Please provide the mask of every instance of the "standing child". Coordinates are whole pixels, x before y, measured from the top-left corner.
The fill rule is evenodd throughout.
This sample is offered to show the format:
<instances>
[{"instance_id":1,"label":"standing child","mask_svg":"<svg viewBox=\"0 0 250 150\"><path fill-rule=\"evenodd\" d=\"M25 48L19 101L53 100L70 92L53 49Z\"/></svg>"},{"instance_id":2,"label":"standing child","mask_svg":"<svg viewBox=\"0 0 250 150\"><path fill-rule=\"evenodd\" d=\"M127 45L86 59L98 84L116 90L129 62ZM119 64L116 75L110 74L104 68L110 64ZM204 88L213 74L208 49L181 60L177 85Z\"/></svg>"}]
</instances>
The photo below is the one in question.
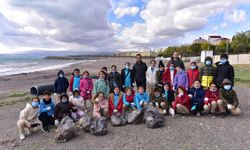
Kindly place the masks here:
<instances>
[{"instance_id":1,"label":"standing child","mask_svg":"<svg viewBox=\"0 0 250 150\"><path fill-rule=\"evenodd\" d=\"M99 92L99 94L98 92L94 98L94 102L93 115L93 117L101 118L99 117L108 117L109 115L109 106L108 106L109 104L107 99L105 99L105 96L103 92Z\"/></svg>"},{"instance_id":2,"label":"standing child","mask_svg":"<svg viewBox=\"0 0 250 150\"><path fill-rule=\"evenodd\" d=\"M120 73L117 72L117 67L114 65L111 66L112 71L109 73L108 77L109 87L110 89L110 93L112 93L114 89L114 87L117 87L115 86L119 87L120 90L121 86L121 77Z\"/></svg>"},{"instance_id":3,"label":"standing child","mask_svg":"<svg viewBox=\"0 0 250 150\"><path fill-rule=\"evenodd\" d=\"M43 99L40 103L39 108L39 113L40 113L38 117L39 119L42 123L42 129L43 131L48 133L49 131L49 125L54 125L54 116L53 118L54 113L55 105L52 99L51 100L51 95L50 91L44 91L43 95Z\"/></svg>"},{"instance_id":4,"label":"standing child","mask_svg":"<svg viewBox=\"0 0 250 150\"><path fill-rule=\"evenodd\" d=\"M72 113L72 115L75 119L79 119L81 117L86 113L83 112L87 112L85 108L86 108L85 106L85 102L83 98L81 97L80 92L78 89L75 89L73 92L73 93L72 97L71 95L69 99L70 103L74 106L73 107L76 111Z\"/></svg>"},{"instance_id":5,"label":"standing child","mask_svg":"<svg viewBox=\"0 0 250 150\"><path fill-rule=\"evenodd\" d=\"M158 64L159 68L159 69L156 73L156 80L158 81L156 81L158 85L164 86L163 85L163 74L165 71L165 67L163 62L162 61L161 59L159 62L159 66Z\"/></svg>"},{"instance_id":6,"label":"standing child","mask_svg":"<svg viewBox=\"0 0 250 150\"><path fill-rule=\"evenodd\" d=\"M162 113L165 114L168 112L166 111L167 107L166 103L161 93L161 90L159 88L155 88L153 92L151 93L150 100L150 104L154 106L155 107L160 111L162 110Z\"/></svg>"},{"instance_id":7,"label":"standing child","mask_svg":"<svg viewBox=\"0 0 250 150\"><path fill-rule=\"evenodd\" d=\"M123 97L122 91L121 93L119 87L115 87L114 90L114 92L109 95L109 113L110 117L113 113L121 112L119 113L122 113L123 101L122 99Z\"/></svg>"},{"instance_id":8,"label":"standing child","mask_svg":"<svg viewBox=\"0 0 250 150\"><path fill-rule=\"evenodd\" d=\"M188 87L192 87L193 84L195 80L197 80L199 77L199 69L196 63L197 62L191 62L190 64L190 68L187 72L188 80L189 82Z\"/></svg>"},{"instance_id":9,"label":"standing child","mask_svg":"<svg viewBox=\"0 0 250 150\"><path fill-rule=\"evenodd\" d=\"M171 88L171 87L170 83L166 82L163 86L164 90L163 93L163 97L166 104L166 108L169 113L172 114L170 113L172 110L171 111L172 107L172 103L174 100L174 92Z\"/></svg>"},{"instance_id":10,"label":"standing child","mask_svg":"<svg viewBox=\"0 0 250 150\"><path fill-rule=\"evenodd\" d=\"M179 66L176 67L177 72L174 78L174 84L173 89L175 90L180 86L184 87L187 91L188 87L188 82L189 84L188 80L187 73Z\"/></svg>"},{"instance_id":11,"label":"standing child","mask_svg":"<svg viewBox=\"0 0 250 150\"><path fill-rule=\"evenodd\" d=\"M32 100L31 104L29 103L27 103L25 108L20 112L19 120L17 121L17 125L19 129L20 139L20 140L24 140L25 138L25 132L26 130L26 134L30 134L31 131L35 131L36 127L40 125L38 122L39 122L37 118L38 114L38 108L40 101L38 97L34 97Z\"/></svg>"},{"instance_id":12,"label":"standing child","mask_svg":"<svg viewBox=\"0 0 250 150\"><path fill-rule=\"evenodd\" d=\"M58 74L58 78L55 80L54 85L54 92L56 97L56 101L59 101L60 95L60 94L65 93L66 93L69 86L69 83L67 78L65 78L65 75L63 71L61 70L59 70Z\"/></svg>"},{"instance_id":13,"label":"standing child","mask_svg":"<svg viewBox=\"0 0 250 150\"><path fill-rule=\"evenodd\" d=\"M69 90L71 93L76 89L81 89L79 88L80 86L80 81L81 79L80 74L80 70L77 68L73 71L72 76L70 80L70 85Z\"/></svg>"},{"instance_id":14,"label":"standing child","mask_svg":"<svg viewBox=\"0 0 250 150\"><path fill-rule=\"evenodd\" d=\"M109 93L109 87L107 81L105 79L105 73L102 71L100 71L98 75L99 75L99 79L95 81L94 86L94 93L93 91L94 95L95 95L100 92L103 92L104 93L106 98L108 97Z\"/></svg>"},{"instance_id":15,"label":"standing child","mask_svg":"<svg viewBox=\"0 0 250 150\"><path fill-rule=\"evenodd\" d=\"M149 103L149 95L146 91L145 93L143 86L139 86L138 89L138 91L135 96L134 101L136 105L137 109L141 110L143 108L147 107L147 106Z\"/></svg>"},{"instance_id":16,"label":"standing child","mask_svg":"<svg viewBox=\"0 0 250 150\"><path fill-rule=\"evenodd\" d=\"M203 110L204 100L205 92L201 85L201 82L199 80L195 80L192 87L188 90L189 95L191 99L191 112L195 114L199 117L201 114L199 113Z\"/></svg>"},{"instance_id":17,"label":"standing child","mask_svg":"<svg viewBox=\"0 0 250 150\"><path fill-rule=\"evenodd\" d=\"M125 88L132 87L134 86L132 85L133 81L132 70L130 68L130 63L128 62L125 63L125 69L124 67L121 71L121 78L122 90L124 93L125 89Z\"/></svg>"},{"instance_id":18,"label":"standing child","mask_svg":"<svg viewBox=\"0 0 250 150\"><path fill-rule=\"evenodd\" d=\"M80 81L80 87L81 95L84 100L85 111L87 111L86 102L87 100L91 100L92 96L93 84L92 80L89 76L89 72L87 71L86 70L83 74L83 76Z\"/></svg>"},{"instance_id":19,"label":"standing child","mask_svg":"<svg viewBox=\"0 0 250 150\"><path fill-rule=\"evenodd\" d=\"M190 102L190 97L189 97L185 88L180 86L180 87L177 88L177 94L178 94L175 99L175 100L172 104L172 108L178 113L185 115L189 114L190 112L190 107L191 109ZM173 111L171 115L174 116L174 112Z\"/></svg>"},{"instance_id":20,"label":"standing child","mask_svg":"<svg viewBox=\"0 0 250 150\"><path fill-rule=\"evenodd\" d=\"M147 92L150 93L151 93L156 86L157 83L156 78L156 74L157 70L158 70L156 66L156 62L155 60L151 60L150 62L150 66L147 70L146 74L147 84Z\"/></svg>"},{"instance_id":21,"label":"standing child","mask_svg":"<svg viewBox=\"0 0 250 150\"><path fill-rule=\"evenodd\" d=\"M200 70L200 75L199 79L201 80L202 85L204 88L208 88L209 87L211 82L213 81L216 68L213 65L213 61L211 57L209 56L205 58L205 66L203 66Z\"/></svg>"},{"instance_id":22,"label":"standing child","mask_svg":"<svg viewBox=\"0 0 250 150\"><path fill-rule=\"evenodd\" d=\"M130 111L128 110L132 111L136 109L135 102L134 104L134 99L135 95L133 90L131 89L133 88L129 88L129 87L125 89L125 94L123 96L123 108L124 112L126 111Z\"/></svg>"},{"instance_id":23,"label":"standing child","mask_svg":"<svg viewBox=\"0 0 250 150\"><path fill-rule=\"evenodd\" d=\"M168 68L167 68L163 74L163 84L167 83L166 82L170 83L171 87L171 90L174 84L174 78L177 72L175 68L175 66L172 62Z\"/></svg>"}]
</instances>

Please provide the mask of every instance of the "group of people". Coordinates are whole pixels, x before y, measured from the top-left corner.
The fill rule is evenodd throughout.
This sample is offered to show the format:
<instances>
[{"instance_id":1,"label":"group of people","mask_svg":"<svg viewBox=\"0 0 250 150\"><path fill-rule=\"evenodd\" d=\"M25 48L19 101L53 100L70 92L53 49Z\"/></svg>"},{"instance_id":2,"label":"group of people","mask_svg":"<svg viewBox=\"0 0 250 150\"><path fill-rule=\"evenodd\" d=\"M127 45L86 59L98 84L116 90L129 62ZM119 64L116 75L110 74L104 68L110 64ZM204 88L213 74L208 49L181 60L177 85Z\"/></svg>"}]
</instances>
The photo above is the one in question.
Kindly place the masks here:
<instances>
[{"instance_id":1,"label":"group of people","mask_svg":"<svg viewBox=\"0 0 250 150\"><path fill-rule=\"evenodd\" d=\"M98 74L98 78L93 82L88 71L84 71L81 76L80 70L76 68L73 72L69 82L62 70L58 71L58 77L55 81L54 85L55 101L51 99L51 91L44 91L42 101L38 97L34 97L31 103L27 103L26 107L20 112L20 117L17 123L19 130L21 140L25 139L25 135L36 130L41 124L43 132L49 132L49 125L59 125L64 116L69 116L73 121L77 121L88 112L86 101L92 102L93 117L109 117L116 113L132 112L137 109L142 110L146 109L148 105L152 105L161 113L165 115L169 114L174 117L177 113L185 115L192 114L197 116L208 113L224 117L228 114L239 115L241 111L238 106L239 102L235 90L233 89L234 83L234 69L229 63L227 54L222 54L220 61L213 65L213 59L210 57L206 57L204 64L200 69L195 61L190 63L190 67L186 72L183 61L179 57L178 53L174 51L173 56L166 65L160 60L157 68L156 64L156 60L151 60L149 68L142 60L142 56L139 54L136 55L137 62L130 69L130 63L126 62L124 67L119 74L116 66L112 64L110 73L107 72L107 67L102 67ZM70 97L66 94L69 90Z\"/></svg>"}]
</instances>

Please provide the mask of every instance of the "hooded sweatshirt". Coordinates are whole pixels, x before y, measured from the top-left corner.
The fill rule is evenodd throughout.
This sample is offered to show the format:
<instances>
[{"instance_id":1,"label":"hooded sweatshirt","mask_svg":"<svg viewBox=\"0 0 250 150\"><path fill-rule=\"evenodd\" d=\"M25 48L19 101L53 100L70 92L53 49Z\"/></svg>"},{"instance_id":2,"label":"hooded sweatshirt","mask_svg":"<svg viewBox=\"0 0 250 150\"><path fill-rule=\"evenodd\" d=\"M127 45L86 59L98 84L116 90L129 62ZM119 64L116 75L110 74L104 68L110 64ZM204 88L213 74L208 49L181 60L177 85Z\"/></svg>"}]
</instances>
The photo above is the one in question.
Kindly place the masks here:
<instances>
[{"instance_id":1,"label":"hooded sweatshirt","mask_svg":"<svg viewBox=\"0 0 250 150\"><path fill-rule=\"evenodd\" d=\"M234 85L234 76L235 76L234 72L234 68L230 65L228 61L224 64L219 63L221 62L217 62L216 65L217 66L215 71L214 80L217 85L221 85L224 79L227 79L231 81L232 85Z\"/></svg>"},{"instance_id":2,"label":"hooded sweatshirt","mask_svg":"<svg viewBox=\"0 0 250 150\"><path fill-rule=\"evenodd\" d=\"M209 60L210 62L211 60L211 64L209 65L204 64L206 65L202 67L201 67L200 71L200 75L199 78L201 81L202 86L205 88L209 87L210 83L213 81L216 68L212 65L213 61L211 57L206 57L205 60L205 62Z\"/></svg>"},{"instance_id":3,"label":"hooded sweatshirt","mask_svg":"<svg viewBox=\"0 0 250 150\"><path fill-rule=\"evenodd\" d=\"M189 112L191 108L190 98L187 93L186 89L183 87L178 87L182 89L183 92L184 90L184 95L181 97L180 97L177 95L174 102L172 104L173 109L176 109L177 104L180 104L188 108Z\"/></svg>"},{"instance_id":4,"label":"hooded sweatshirt","mask_svg":"<svg viewBox=\"0 0 250 150\"><path fill-rule=\"evenodd\" d=\"M59 74L63 74L64 76L64 73L61 69L58 73L58 78L55 80L54 85L54 89L55 93L59 94L64 93L66 93L69 86L69 82L68 81L65 77L66 76L61 77L63 78L59 77Z\"/></svg>"},{"instance_id":5,"label":"hooded sweatshirt","mask_svg":"<svg viewBox=\"0 0 250 150\"><path fill-rule=\"evenodd\" d=\"M26 120L30 123L36 123L34 122L39 121L37 120L38 112L38 108L34 108L31 104L27 103L26 106L20 113L19 119Z\"/></svg>"},{"instance_id":6,"label":"hooded sweatshirt","mask_svg":"<svg viewBox=\"0 0 250 150\"><path fill-rule=\"evenodd\" d=\"M87 77L88 78L81 78L80 82L80 86L81 96L85 99L90 99L92 98L92 94L91 92L93 89L93 84L92 79ZM90 91L89 92L89 93L86 92Z\"/></svg>"},{"instance_id":7,"label":"hooded sweatshirt","mask_svg":"<svg viewBox=\"0 0 250 150\"><path fill-rule=\"evenodd\" d=\"M231 88L229 91L225 90L223 86L225 85L223 84L231 84L231 85L233 88L232 83L230 80L226 79L224 79L222 83L222 86L220 90L220 98L223 102L225 105L230 104L231 104L235 107L237 107L239 103L236 92Z\"/></svg>"}]
</instances>

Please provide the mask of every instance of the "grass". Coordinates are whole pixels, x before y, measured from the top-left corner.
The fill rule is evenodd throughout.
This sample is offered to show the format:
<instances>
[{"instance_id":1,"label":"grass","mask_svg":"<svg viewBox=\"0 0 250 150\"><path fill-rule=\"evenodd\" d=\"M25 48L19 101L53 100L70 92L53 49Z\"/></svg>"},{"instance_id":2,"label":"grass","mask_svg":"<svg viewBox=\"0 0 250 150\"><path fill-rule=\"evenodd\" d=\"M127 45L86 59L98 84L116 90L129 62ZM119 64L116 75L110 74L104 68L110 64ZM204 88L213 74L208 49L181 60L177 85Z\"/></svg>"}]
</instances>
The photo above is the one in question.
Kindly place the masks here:
<instances>
[{"instance_id":1,"label":"grass","mask_svg":"<svg viewBox=\"0 0 250 150\"><path fill-rule=\"evenodd\" d=\"M250 64L246 64L248 65L233 65L235 70L235 85L238 86L250 87Z\"/></svg>"},{"instance_id":2,"label":"grass","mask_svg":"<svg viewBox=\"0 0 250 150\"><path fill-rule=\"evenodd\" d=\"M27 102L31 100L31 97L28 92L19 92L13 91L9 94L11 95L9 95L4 98L0 100L0 107L11 105L13 105L19 103Z\"/></svg>"}]
</instances>

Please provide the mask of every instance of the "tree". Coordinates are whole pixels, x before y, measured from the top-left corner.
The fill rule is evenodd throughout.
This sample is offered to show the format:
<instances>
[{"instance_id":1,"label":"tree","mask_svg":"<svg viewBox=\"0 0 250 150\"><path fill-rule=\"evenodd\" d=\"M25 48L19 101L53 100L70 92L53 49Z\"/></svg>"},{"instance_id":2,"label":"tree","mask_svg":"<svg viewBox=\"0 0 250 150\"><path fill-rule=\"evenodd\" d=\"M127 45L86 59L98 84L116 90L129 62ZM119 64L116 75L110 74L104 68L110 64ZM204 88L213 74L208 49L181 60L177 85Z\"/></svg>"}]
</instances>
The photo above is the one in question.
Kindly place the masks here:
<instances>
[{"instance_id":1,"label":"tree","mask_svg":"<svg viewBox=\"0 0 250 150\"><path fill-rule=\"evenodd\" d=\"M201 44L199 43L195 43L190 46L191 52L191 53L195 55L199 55L201 51Z\"/></svg>"},{"instance_id":2,"label":"tree","mask_svg":"<svg viewBox=\"0 0 250 150\"><path fill-rule=\"evenodd\" d=\"M232 47L235 53L248 53L250 50L250 31L245 31L247 32L241 32L235 33L237 34L233 36L232 41Z\"/></svg>"}]
</instances>

